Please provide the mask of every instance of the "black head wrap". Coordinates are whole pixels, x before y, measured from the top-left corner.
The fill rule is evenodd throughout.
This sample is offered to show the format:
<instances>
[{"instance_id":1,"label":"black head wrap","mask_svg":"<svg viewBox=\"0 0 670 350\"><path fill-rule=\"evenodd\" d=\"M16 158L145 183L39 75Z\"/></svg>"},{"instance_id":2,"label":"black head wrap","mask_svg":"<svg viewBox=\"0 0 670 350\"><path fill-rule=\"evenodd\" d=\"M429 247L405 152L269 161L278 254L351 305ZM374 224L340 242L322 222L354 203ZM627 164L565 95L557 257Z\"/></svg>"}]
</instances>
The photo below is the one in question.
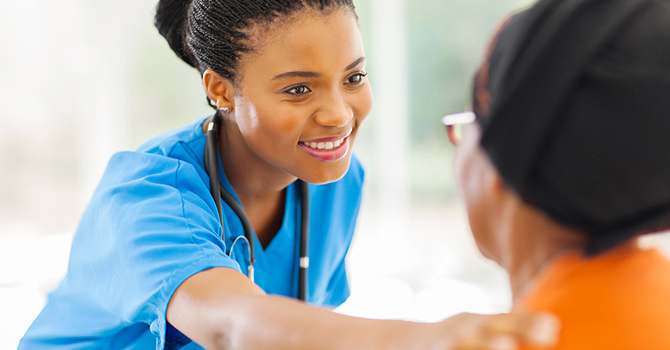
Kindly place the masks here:
<instances>
[{"instance_id":1,"label":"black head wrap","mask_svg":"<svg viewBox=\"0 0 670 350\"><path fill-rule=\"evenodd\" d=\"M558 221L586 232L591 238L586 254L602 252L638 234L657 231L670 227L670 2L663 0L540 0L535 6L510 18L493 40L488 59L476 76L472 104L482 129L481 145L506 182L526 201L539 208Z\"/></svg>"}]
</instances>

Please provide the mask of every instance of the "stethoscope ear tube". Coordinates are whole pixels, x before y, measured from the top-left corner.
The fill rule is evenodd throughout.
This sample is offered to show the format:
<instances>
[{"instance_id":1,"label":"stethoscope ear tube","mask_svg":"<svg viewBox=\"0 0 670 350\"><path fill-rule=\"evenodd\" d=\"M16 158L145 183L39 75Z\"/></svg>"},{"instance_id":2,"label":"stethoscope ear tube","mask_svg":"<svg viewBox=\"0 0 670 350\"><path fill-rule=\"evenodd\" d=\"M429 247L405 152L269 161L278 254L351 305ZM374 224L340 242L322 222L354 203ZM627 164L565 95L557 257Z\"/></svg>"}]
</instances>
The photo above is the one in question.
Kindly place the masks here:
<instances>
[{"instance_id":1,"label":"stethoscope ear tube","mask_svg":"<svg viewBox=\"0 0 670 350\"><path fill-rule=\"evenodd\" d=\"M208 126L207 132L205 154L205 168L209 176L210 184L210 191L213 197L219 216L220 222L223 223L221 203L219 173L218 169L217 135L218 125L220 122L220 118L217 118L218 114L213 117ZM223 230L223 224L222 226L222 235L221 233L222 240L225 236ZM209 166L213 164L217 165L217 166Z\"/></svg>"},{"instance_id":2,"label":"stethoscope ear tube","mask_svg":"<svg viewBox=\"0 0 670 350\"><path fill-rule=\"evenodd\" d=\"M298 179L301 199L301 212L300 247L299 272L298 293L298 299L304 301L306 300L308 275L307 277L309 263L309 192L308 183Z\"/></svg>"}]
</instances>

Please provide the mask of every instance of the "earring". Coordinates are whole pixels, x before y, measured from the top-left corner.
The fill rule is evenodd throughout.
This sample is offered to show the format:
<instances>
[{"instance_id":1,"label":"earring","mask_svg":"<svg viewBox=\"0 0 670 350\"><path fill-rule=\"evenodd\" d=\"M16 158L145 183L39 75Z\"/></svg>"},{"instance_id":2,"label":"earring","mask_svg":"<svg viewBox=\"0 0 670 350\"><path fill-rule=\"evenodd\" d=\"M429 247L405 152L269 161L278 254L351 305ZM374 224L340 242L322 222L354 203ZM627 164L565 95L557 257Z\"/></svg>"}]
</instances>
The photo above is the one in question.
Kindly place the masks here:
<instances>
[{"instance_id":1,"label":"earring","mask_svg":"<svg viewBox=\"0 0 670 350\"><path fill-rule=\"evenodd\" d=\"M227 107L222 107L224 108L220 108L220 110L223 114L227 114L230 113L230 109Z\"/></svg>"}]
</instances>

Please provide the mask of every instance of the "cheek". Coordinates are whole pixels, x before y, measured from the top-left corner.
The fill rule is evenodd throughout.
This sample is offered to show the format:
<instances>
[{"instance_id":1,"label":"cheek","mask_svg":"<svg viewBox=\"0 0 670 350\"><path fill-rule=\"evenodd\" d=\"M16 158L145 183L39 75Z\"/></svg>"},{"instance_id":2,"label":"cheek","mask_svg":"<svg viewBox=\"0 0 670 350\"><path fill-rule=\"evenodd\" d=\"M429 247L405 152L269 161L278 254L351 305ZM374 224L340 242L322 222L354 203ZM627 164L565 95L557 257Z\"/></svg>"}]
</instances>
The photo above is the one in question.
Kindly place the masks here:
<instances>
[{"instance_id":1,"label":"cheek","mask_svg":"<svg viewBox=\"0 0 670 350\"><path fill-rule=\"evenodd\" d=\"M241 105L238 111L237 121L241 131L248 140L252 140L259 145L263 145L269 147L277 147L284 146L288 143L294 144L298 138L302 120L299 115L299 111L278 108L273 104L256 104L246 103Z\"/></svg>"},{"instance_id":2,"label":"cheek","mask_svg":"<svg viewBox=\"0 0 670 350\"><path fill-rule=\"evenodd\" d=\"M465 204L470 218L475 218L480 214L485 190L484 188L483 177L478 149L478 138L465 134L462 143L456 149L454 164L455 173L458 186Z\"/></svg>"},{"instance_id":3,"label":"cheek","mask_svg":"<svg viewBox=\"0 0 670 350\"><path fill-rule=\"evenodd\" d=\"M255 105L246 101L242 100L238 100L236 103L237 112L236 110L236 120L238 125L240 129L243 134L248 134L252 131L258 129L260 124L260 120L258 111Z\"/></svg>"},{"instance_id":4,"label":"cheek","mask_svg":"<svg viewBox=\"0 0 670 350\"><path fill-rule=\"evenodd\" d=\"M360 125L367 117L370 113L372 109L373 105L373 99L371 87L368 83L362 90L355 95L350 105L351 105L358 125Z\"/></svg>"},{"instance_id":5,"label":"cheek","mask_svg":"<svg viewBox=\"0 0 670 350\"><path fill-rule=\"evenodd\" d=\"M458 148L455 159L455 170L457 182L466 208L470 228L474 238L482 254L490 258L489 250L490 240L488 226L488 218L486 204L487 200L481 172L477 168L471 150L464 149L467 145Z\"/></svg>"},{"instance_id":6,"label":"cheek","mask_svg":"<svg viewBox=\"0 0 670 350\"><path fill-rule=\"evenodd\" d=\"M467 153L466 155L462 145L456 149L454 160L454 170L457 184L463 198L466 204L466 206L469 201L469 196L470 192L468 189L471 187L469 183L471 179L469 175L470 171L470 165L468 164Z\"/></svg>"},{"instance_id":7,"label":"cheek","mask_svg":"<svg viewBox=\"0 0 670 350\"><path fill-rule=\"evenodd\" d=\"M263 130L269 137L274 137L273 141L279 144L287 142L296 143L301 131L302 130L305 118L302 116L305 112L291 108L271 108L269 109L262 112L264 112L259 118L259 128Z\"/></svg>"}]
</instances>

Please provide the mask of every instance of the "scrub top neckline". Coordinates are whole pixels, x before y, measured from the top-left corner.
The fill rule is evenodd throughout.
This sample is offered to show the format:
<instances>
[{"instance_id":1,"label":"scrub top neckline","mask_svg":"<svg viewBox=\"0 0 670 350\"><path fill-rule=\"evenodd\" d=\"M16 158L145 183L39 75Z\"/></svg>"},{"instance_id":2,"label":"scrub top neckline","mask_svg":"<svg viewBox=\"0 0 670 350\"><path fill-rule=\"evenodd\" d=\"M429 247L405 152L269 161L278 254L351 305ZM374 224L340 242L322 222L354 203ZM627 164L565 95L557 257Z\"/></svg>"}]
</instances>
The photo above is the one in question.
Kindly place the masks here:
<instances>
[{"instance_id":1,"label":"scrub top neckline","mask_svg":"<svg viewBox=\"0 0 670 350\"><path fill-rule=\"evenodd\" d=\"M45 306L21 339L19 349L52 349L55 343L68 348L86 347L91 348L122 347L138 349L188 348L201 349L196 343L179 342L166 344L167 328L166 311L171 298L180 285L193 275L212 268L229 268L245 274L248 260L246 242L241 238L233 248L230 235L239 236L242 231L241 223L228 205L221 206L226 214L223 224L228 230L223 233L217 210L209 189L209 179L202 165L206 141L201 127L204 116L188 124L150 139L133 151L123 151L112 156L88 205L82 216L72 243L67 274L56 290L50 293ZM310 260L307 301L316 306L337 307L350 295L344 260L352 239L361 201L364 171L357 158L352 156L351 168L342 179L330 184L310 185ZM256 284L268 294L296 298L298 289L299 244L301 215L300 186L288 186L284 219L281 230L270 243L267 250L257 249ZM227 255L230 248L234 250L234 257Z\"/></svg>"},{"instance_id":2,"label":"scrub top neckline","mask_svg":"<svg viewBox=\"0 0 670 350\"><path fill-rule=\"evenodd\" d=\"M257 266L257 269L263 265L267 265L263 262L269 263L267 267L271 267L273 261L283 256L289 248L293 249L294 237L297 220L296 215L298 210L292 204L296 204L296 182L292 182L286 189L286 197L284 203L284 212L282 218L282 224L277 232L270 241L267 247L263 247L258 238L255 231L252 226L252 231L254 239L255 258L261 266ZM237 203L244 207L235 191L227 178L225 171L219 158L218 167L219 165L219 179L224 187L231 195ZM203 137L207 137L202 130L204 123L212 116L208 116L199 123L196 122L197 134ZM204 154L201 154L203 164L204 170ZM233 239L239 235L229 237Z\"/></svg>"}]
</instances>

